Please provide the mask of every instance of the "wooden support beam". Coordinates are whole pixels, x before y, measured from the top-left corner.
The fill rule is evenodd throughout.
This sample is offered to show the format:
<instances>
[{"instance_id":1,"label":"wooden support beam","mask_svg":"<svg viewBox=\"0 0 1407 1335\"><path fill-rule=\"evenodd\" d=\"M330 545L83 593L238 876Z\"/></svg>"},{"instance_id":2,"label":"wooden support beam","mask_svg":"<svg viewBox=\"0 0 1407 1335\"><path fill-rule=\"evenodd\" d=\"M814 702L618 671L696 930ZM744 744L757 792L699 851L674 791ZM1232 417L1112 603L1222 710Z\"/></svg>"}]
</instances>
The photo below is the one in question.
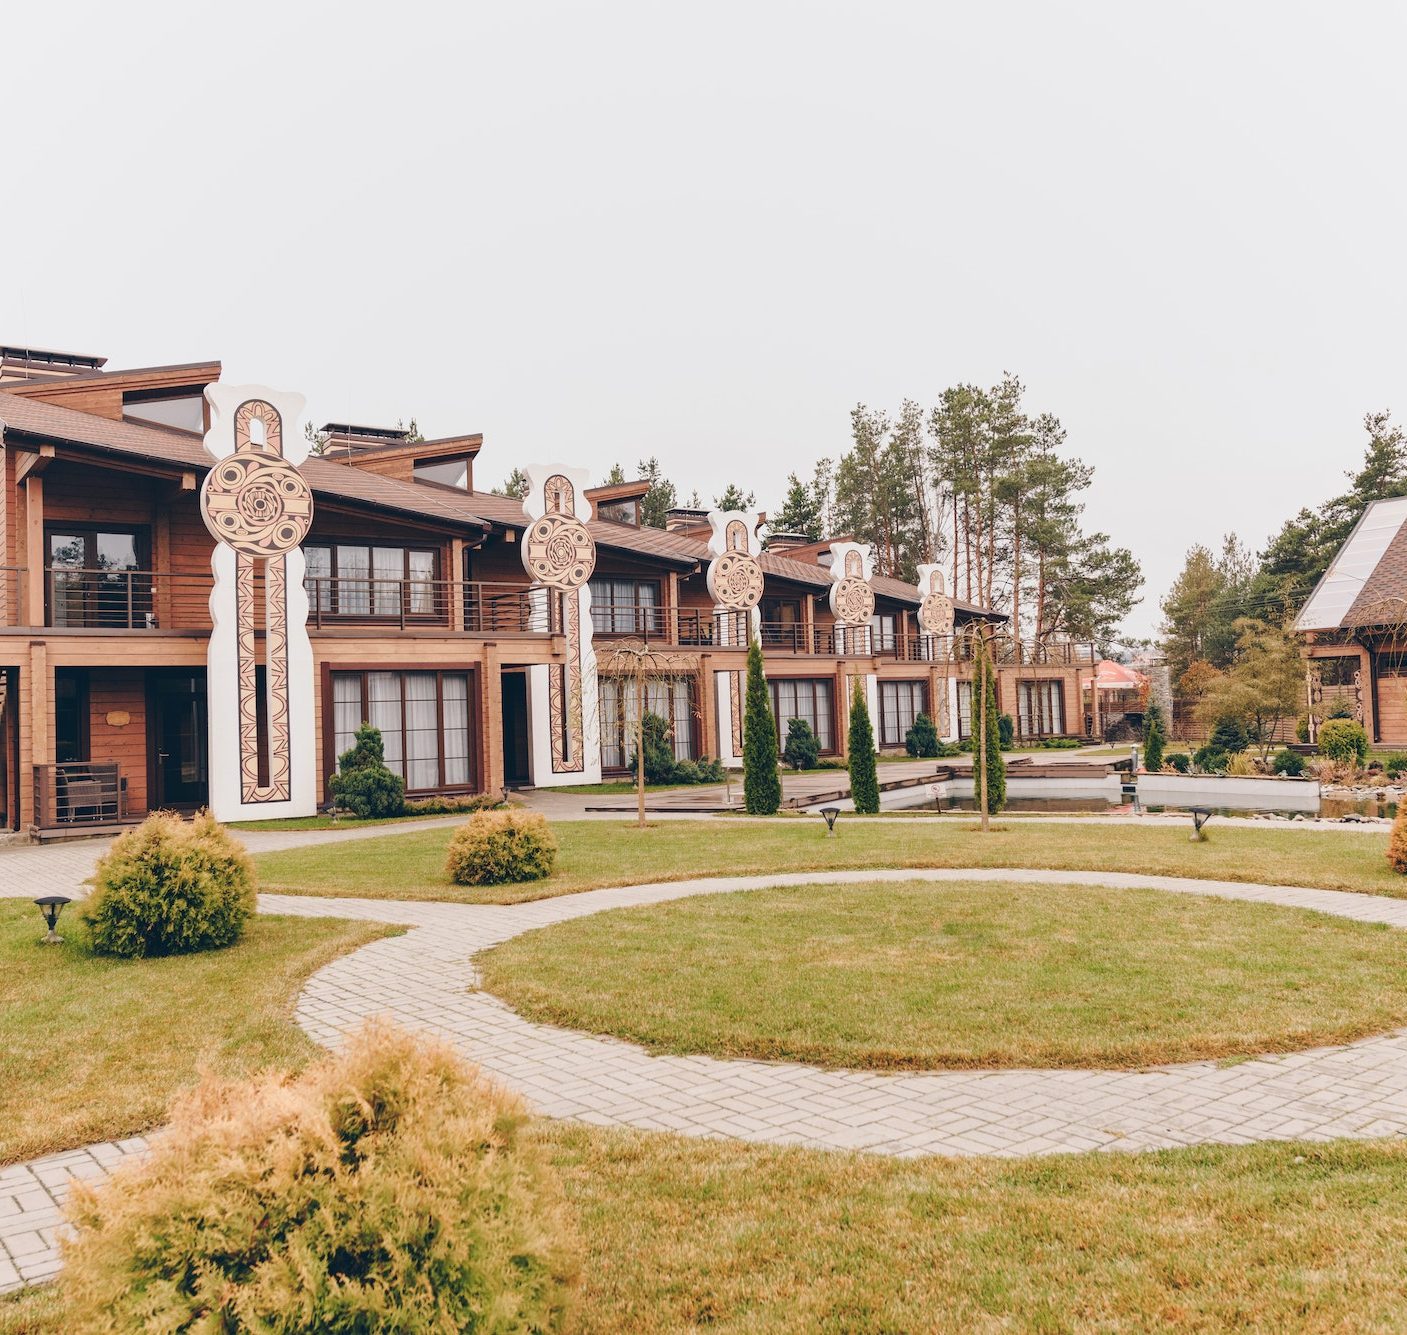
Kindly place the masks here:
<instances>
[{"instance_id":1,"label":"wooden support beam","mask_svg":"<svg viewBox=\"0 0 1407 1335\"><path fill-rule=\"evenodd\" d=\"M46 556L44 536L44 495L42 475L36 473L29 476L25 481L26 517L24 538L25 596L24 624L32 626L45 626L45 572Z\"/></svg>"},{"instance_id":2,"label":"wooden support beam","mask_svg":"<svg viewBox=\"0 0 1407 1335\"><path fill-rule=\"evenodd\" d=\"M17 485L31 476L37 476L43 473L54 458L56 447L49 444L40 445L37 453L22 452L19 456L15 474Z\"/></svg>"}]
</instances>

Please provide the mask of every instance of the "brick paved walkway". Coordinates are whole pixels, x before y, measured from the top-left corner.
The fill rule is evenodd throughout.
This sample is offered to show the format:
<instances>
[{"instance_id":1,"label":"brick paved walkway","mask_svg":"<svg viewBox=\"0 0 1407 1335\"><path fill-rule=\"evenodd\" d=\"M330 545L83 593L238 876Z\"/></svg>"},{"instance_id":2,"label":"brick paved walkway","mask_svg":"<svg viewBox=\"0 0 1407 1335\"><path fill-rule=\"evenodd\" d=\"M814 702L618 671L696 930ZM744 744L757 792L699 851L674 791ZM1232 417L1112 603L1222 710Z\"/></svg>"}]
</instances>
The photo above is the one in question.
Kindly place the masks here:
<instances>
[{"instance_id":1,"label":"brick paved walkway","mask_svg":"<svg viewBox=\"0 0 1407 1335\"><path fill-rule=\"evenodd\" d=\"M912 1156L925 1154L1018 1156L1086 1150L1131 1150L1276 1139L1366 1138L1407 1134L1407 1030L1343 1046L1255 1059L1224 1067L1208 1061L1133 1071L1059 1070L882 1074L753 1061L651 1055L633 1044L530 1023L476 986L472 954L529 930L612 908L654 903L687 896L805 883L835 884L909 880L1073 884L1069 871L905 869L734 877L599 890L508 907L263 895L261 911L306 916L349 917L411 925L406 935L372 943L324 968L310 980L297 1005L297 1019L313 1038L331 1048L370 1015L387 1014L406 1025L438 1034L549 1116L694 1135ZM0 1290L47 1276L58 1267L53 1238L58 1202L69 1172L95 1177L142 1143L130 1140L0 1170ZM1115 873L1078 873L1079 883L1175 891L1304 908L1407 929L1407 901L1351 893Z\"/></svg>"}]
</instances>

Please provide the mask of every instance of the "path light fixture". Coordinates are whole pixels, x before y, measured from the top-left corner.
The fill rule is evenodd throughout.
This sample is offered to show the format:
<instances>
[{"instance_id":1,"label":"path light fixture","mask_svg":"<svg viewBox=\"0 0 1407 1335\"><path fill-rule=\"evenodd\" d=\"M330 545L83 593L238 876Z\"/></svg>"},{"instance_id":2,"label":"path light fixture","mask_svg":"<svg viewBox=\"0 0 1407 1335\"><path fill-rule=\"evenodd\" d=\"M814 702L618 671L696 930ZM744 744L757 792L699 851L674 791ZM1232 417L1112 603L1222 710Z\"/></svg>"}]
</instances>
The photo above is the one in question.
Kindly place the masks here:
<instances>
[{"instance_id":1,"label":"path light fixture","mask_svg":"<svg viewBox=\"0 0 1407 1335\"><path fill-rule=\"evenodd\" d=\"M63 906L72 902L70 898L62 895L49 895L35 899L34 903L40 908L48 929L47 935L41 939L41 944L51 945L63 943L63 938L56 934L56 925Z\"/></svg>"},{"instance_id":2,"label":"path light fixture","mask_svg":"<svg viewBox=\"0 0 1407 1335\"><path fill-rule=\"evenodd\" d=\"M1189 841L1196 842L1205 842L1207 837L1203 832L1203 827L1213 814L1209 808L1194 807L1190 810L1194 824L1194 829Z\"/></svg>"},{"instance_id":3,"label":"path light fixture","mask_svg":"<svg viewBox=\"0 0 1407 1335\"><path fill-rule=\"evenodd\" d=\"M828 806L820 809L820 813L826 821L827 827L827 837L834 837L836 820L840 812L840 808L833 806Z\"/></svg>"}]
</instances>

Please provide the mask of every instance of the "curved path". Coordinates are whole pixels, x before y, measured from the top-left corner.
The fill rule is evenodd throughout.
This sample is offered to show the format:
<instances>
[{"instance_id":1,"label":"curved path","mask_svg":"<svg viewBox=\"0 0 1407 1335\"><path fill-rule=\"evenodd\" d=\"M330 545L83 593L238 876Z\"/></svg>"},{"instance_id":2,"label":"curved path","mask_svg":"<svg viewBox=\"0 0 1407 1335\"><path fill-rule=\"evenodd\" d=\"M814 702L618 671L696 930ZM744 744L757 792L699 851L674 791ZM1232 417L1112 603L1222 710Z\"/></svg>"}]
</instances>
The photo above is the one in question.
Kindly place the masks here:
<instances>
[{"instance_id":1,"label":"curved path","mask_svg":"<svg viewBox=\"0 0 1407 1335\"><path fill-rule=\"evenodd\" d=\"M1230 1065L1202 1062L1131 1071L1024 1070L899 1073L824 1070L799 1064L651 1054L633 1043L532 1023L489 994L478 991L471 955L525 931L600 911L702 894L780 886L910 880L1079 884L1169 890L1312 909L1343 917L1407 928L1407 902L1354 893L1129 874L1010 869L905 869L715 878L594 891L503 907L264 895L263 911L365 918L414 926L405 936L375 942L327 966L311 979L299 1001L296 1017L313 1039L331 1048L366 1018L377 1013L440 1035L547 1115L598 1124L899 1155L1023 1155L1108 1148L1141 1149L1266 1139L1368 1137L1407 1133L1407 1030L1342 1046L1258 1058Z\"/></svg>"},{"instance_id":2,"label":"curved path","mask_svg":"<svg viewBox=\"0 0 1407 1335\"><path fill-rule=\"evenodd\" d=\"M300 998L296 1017L313 1038L331 1048L370 1015L387 1014L406 1025L440 1034L506 1084L521 1091L539 1113L597 1124L892 1154L1025 1155L1096 1149L1141 1149L1273 1139L1363 1138L1407 1134L1407 1030L1342 1046L1219 1066L1200 1062L1136 1071L1055 1070L894 1074L826 1070L784 1063L650 1055L634 1044L529 1023L493 997L474 990L473 953L529 930L611 908L660 902L692 895L791 885L911 880L1080 884L1171 890L1319 910L1337 916L1407 928L1407 902L1353 893L1112 873L990 869L904 869L718 878L593 891L508 907L261 895L261 910L292 915L348 917L410 925L409 933L369 944L314 974ZM60 1265L56 1236L70 1177L102 1178L123 1160L146 1153L143 1137L0 1168L0 1292L53 1277Z\"/></svg>"}]
</instances>

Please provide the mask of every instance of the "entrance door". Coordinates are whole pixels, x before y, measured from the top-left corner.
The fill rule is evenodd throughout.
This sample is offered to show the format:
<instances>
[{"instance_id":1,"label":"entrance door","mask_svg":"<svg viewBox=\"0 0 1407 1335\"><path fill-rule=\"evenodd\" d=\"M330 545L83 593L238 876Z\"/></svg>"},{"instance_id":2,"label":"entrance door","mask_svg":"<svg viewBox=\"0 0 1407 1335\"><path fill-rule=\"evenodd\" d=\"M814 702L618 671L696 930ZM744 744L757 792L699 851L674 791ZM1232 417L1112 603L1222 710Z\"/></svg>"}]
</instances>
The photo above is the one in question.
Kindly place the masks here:
<instances>
[{"instance_id":1,"label":"entrance door","mask_svg":"<svg viewBox=\"0 0 1407 1335\"><path fill-rule=\"evenodd\" d=\"M529 753L527 698L527 673L519 671L504 673L501 678L501 709L505 786L526 786L531 780Z\"/></svg>"},{"instance_id":2,"label":"entrance door","mask_svg":"<svg viewBox=\"0 0 1407 1335\"><path fill-rule=\"evenodd\" d=\"M149 675L151 729L149 734L151 783L150 808L194 809L208 802L208 727L205 674L204 669L192 671L154 672Z\"/></svg>"}]
</instances>

